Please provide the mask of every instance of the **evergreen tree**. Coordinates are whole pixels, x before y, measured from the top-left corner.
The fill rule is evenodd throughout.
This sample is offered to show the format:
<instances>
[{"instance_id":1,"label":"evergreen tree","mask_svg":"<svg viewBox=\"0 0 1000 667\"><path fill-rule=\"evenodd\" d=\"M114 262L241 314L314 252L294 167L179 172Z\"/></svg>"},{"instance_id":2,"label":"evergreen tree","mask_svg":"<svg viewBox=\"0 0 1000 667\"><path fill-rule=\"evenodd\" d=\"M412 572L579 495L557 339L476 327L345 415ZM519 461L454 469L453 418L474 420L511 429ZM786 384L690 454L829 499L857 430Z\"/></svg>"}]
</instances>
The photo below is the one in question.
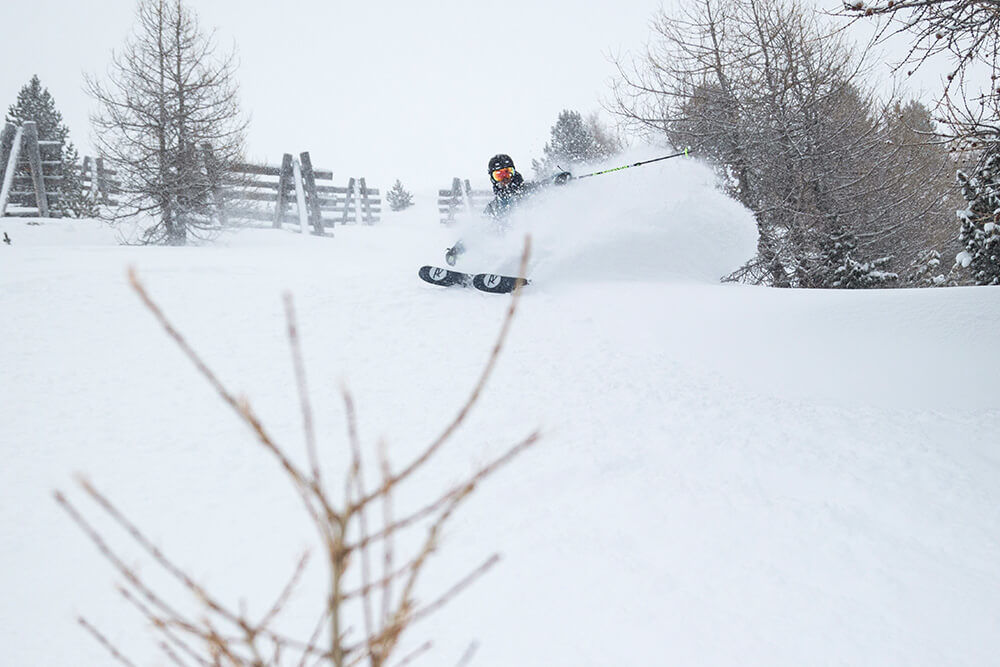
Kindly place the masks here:
<instances>
[{"instance_id":1,"label":"evergreen tree","mask_svg":"<svg viewBox=\"0 0 1000 667\"><path fill-rule=\"evenodd\" d=\"M803 286L814 287L855 289L893 287L898 279L899 275L887 270L892 257L884 257L867 261L857 260L857 239L847 228L839 227L819 242L819 257L813 263L807 279L803 281Z\"/></svg>"},{"instance_id":2,"label":"evergreen tree","mask_svg":"<svg viewBox=\"0 0 1000 667\"><path fill-rule=\"evenodd\" d=\"M559 115L557 122L551 128L551 140L544 146L542 160L532 160L533 171L540 177L545 177L561 169L568 170L574 165L583 162L608 157L620 150L620 141L600 125L599 119L594 114L585 120L578 111L564 110Z\"/></svg>"},{"instance_id":3,"label":"evergreen tree","mask_svg":"<svg viewBox=\"0 0 1000 667\"><path fill-rule=\"evenodd\" d=\"M388 191L386 198L392 211L401 211L413 205L413 201L412 194L405 190L400 180L396 179L394 186Z\"/></svg>"},{"instance_id":4,"label":"evergreen tree","mask_svg":"<svg viewBox=\"0 0 1000 667\"><path fill-rule=\"evenodd\" d=\"M958 264L969 271L974 283L980 285L1000 285L1000 154L995 154L990 158L970 176L961 170L957 175L963 196L969 204L966 209L958 212L961 223L959 238L965 249L955 258Z\"/></svg>"},{"instance_id":5,"label":"evergreen tree","mask_svg":"<svg viewBox=\"0 0 1000 667\"><path fill-rule=\"evenodd\" d=\"M53 209L65 215L73 215L77 217L94 214L93 207L86 196L78 168L79 156L69 137L69 129L63 122L62 115L56 108L54 99L47 89L42 86L39 78L36 74L19 92L16 103L10 106L5 121L20 125L27 121L33 121L37 124L39 140L59 142L59 146L46 152L43 159L58 161L58 166L46 174L59 178L58 198L51 204Z\"/></svg>"},{"instance_id":6,"label":"evergreen tree","mask_svg":"<svg viewBox=\"0 0 1000 667\"><path fill-rule=\"evenodd\" d=\"M941 254L936 250L926 250L916 256L909 266L906 279L908 285L914 287L935 287L950 285L949 279L941 270Z\"/></svg>"},{"instance_id":7,"label":"evergreen tree","mask_svg":"<svg viewBox=\"0 0 1000 667\"><path fill-rule=\"evenodd\" d=\"M609 129L601 120L598 114L595 112L587 116L585 120L586 127L593 139L595 151L594 158L597 159L609 158L621 152L625 145L622 137L619 132L613 129Z\"/></svg>"}]
</instances>

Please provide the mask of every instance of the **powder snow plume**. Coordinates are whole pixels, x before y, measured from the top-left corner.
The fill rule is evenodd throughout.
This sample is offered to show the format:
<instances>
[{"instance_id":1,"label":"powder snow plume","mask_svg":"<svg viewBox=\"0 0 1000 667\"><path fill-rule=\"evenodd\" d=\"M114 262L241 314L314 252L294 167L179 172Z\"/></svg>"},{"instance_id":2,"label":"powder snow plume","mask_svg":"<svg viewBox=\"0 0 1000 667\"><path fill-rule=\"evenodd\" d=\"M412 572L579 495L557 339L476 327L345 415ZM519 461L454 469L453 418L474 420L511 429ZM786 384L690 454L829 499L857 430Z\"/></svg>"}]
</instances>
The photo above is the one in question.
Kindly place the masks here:
<instances>
[{"instance_id":1,"label":"powder snow plume","mask_svg":"<svg viewBox=\"0 0 1000 667\"><path fill-rule=\"evenodd\" d=\"M543 283L576 282L596 276L603 280L645 280L675 282L716 282L751 258L756 250L757 232L751 213L716 189L713 170L695 159L681 157L550 187L524 203L509 217L508 229L498 235L476 215L459 223L456 233L464 240L469 252L461 264L502 273L516 272L518 255L526 233L533 239L533 257L528 276ZM635 149L610 161L577 166L574 173L581 175L663 156L663 149Z\"/></svg>"}]
</instances>

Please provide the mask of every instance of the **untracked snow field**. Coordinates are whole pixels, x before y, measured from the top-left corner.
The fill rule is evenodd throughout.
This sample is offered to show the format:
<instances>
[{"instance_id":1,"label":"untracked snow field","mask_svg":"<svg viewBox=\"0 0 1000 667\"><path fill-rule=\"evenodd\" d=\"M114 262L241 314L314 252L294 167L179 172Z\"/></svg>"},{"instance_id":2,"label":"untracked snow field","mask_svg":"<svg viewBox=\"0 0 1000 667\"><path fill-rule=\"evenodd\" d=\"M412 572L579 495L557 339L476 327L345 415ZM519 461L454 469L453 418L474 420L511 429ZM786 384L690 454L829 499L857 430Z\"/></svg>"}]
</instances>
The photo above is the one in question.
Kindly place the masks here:
<instances>
[{"instance_id":1,"label":"untracked snow field","mask_svg":"<svg viewBox=\"0 0 1000 667\"><path fill-rule=\"evenodd\" d=\"M510 267L528 231L534 240L530 276L506 347L475 413L399 504L427 499L538 428L542 441L481 486L452 522L417 594L429 600L496 551L499 565L406 637L410 649L430 638L435 648L417 664L454 665L475 641L474 665L995 665L1000 655L1000 442L996 385L999 374L1000 289L986 288L867 291L774 290L718 283L755 251L751 216L714 191L711 173L692 162L673 161L579 182L538 197L503 238L477 232L475 221L443 229L431 195L374 227L338 227L333 238L304 237L289 230L243 230L198 248L122 247L113 232L94 221L0 221L14 243L0 247L0 659L3 665L111 665L115 660L75 622L83 615L138 664L169 664L155 649L154 633L114 590L121 579L52 498L62 489L155 584L165 577L105 521L74 480L83 474L150 534L158 546L221 598L263 613L277 597L303 551L318 547L295 492L268 455L169 339L127 283L129 265L183 335L233 391L246 396L279 443L304 457L301 416L284 322L283 293L294 297L326 475L341 480L348 462L342 384L356 400L361 439L369 452L383 439L400 466L440 433L472 389L493 345L510 297L426 285L415 276L420 264L438 263L458 233L470 242L459 268L489 270ZM308 636L327 581L316 557L281 623Z\"/></svg>"}]
</instances>

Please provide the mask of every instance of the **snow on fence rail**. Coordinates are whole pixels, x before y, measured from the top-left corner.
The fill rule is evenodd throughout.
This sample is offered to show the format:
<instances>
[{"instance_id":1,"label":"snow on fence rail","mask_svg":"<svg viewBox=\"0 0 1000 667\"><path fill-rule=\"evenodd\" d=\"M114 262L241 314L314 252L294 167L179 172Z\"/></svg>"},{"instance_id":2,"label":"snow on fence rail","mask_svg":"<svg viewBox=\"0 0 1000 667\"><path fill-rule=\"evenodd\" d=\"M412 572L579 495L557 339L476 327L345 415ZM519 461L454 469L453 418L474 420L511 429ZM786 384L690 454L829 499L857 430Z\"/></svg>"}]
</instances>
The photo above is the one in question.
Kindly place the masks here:
<instances>
[{"instance_id":1,"label":"snow on fence rail","mask_svg":"<svg viewBox=\"0 0 1000 667\"><path fill-rule=\"evenodd\" d=\"M61 194L59 187L63 178L60 172L62 142L40 140L36 122L28 121L19 126L7 122L0 134L0 217L7 215L28 215L40 217L49 217L56 215ZM93 203L112 206L118 203L110 197L119 193L120 184L115 178L117 172L105 168L103 158L84 157L81 163L74 166L80 173L84 191Z\"/></svg>"},{"instance_id":2,"label":"snow on fence rail","mask_svg":"<svg viewBox=\"0 0 1000 667\"><path fill-rule=\"evenodd\" d=\"M439 189L438 208L442 215L441 224L450 224L454 222L456 213L467 211L480 213L493 198L492 190L473 190L468 179L462 180L454 177L451 189Z\"/></svg>"},{"instance_id":3,"label":"snow on fence rail","mask_svg":"<svg viewBox=\"0 0 1000 667\"><path fill-rule=\"evenodd\" d=\"M323 234L325 229L336 224L374 224L380 221L382 203L379 189L368 187L365 178L350 178L346 187L334 186L332 170L313 168L309 152L302 152L296 161L291 154L284 154L281 165L238 164L232 169L222 194L225 204L224 208L230 217L270 222L276 229L287 223L298 224L305 233L310 226L314 234ZM290 212L294 203L295 213Z\"/></svg>"}]
</instances>

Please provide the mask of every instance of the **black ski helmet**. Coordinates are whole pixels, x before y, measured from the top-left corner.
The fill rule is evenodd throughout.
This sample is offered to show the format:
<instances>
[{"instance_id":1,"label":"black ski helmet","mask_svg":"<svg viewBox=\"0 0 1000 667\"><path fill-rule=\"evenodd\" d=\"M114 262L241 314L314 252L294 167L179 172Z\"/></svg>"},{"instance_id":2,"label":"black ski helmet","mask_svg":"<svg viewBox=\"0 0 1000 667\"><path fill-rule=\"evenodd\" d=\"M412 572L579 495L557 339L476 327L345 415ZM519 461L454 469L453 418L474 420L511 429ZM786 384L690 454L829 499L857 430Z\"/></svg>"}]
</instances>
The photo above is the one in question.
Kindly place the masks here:
<instances>
[{"instance_id":1,"label":"black ski helmet","mask_svg":"<svg viewBox=\"0 0 1000 667\"><path fill-rule=\"evenodd\" d=\"M504 168L514 168L514 163L511 157L505 154L497 154L490 159L488 166L488 174L492 174L493 171Z\"/></svg>"}]
</instances>

